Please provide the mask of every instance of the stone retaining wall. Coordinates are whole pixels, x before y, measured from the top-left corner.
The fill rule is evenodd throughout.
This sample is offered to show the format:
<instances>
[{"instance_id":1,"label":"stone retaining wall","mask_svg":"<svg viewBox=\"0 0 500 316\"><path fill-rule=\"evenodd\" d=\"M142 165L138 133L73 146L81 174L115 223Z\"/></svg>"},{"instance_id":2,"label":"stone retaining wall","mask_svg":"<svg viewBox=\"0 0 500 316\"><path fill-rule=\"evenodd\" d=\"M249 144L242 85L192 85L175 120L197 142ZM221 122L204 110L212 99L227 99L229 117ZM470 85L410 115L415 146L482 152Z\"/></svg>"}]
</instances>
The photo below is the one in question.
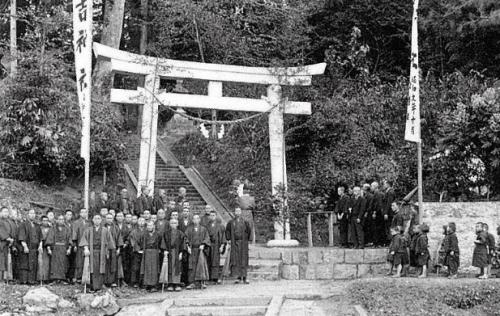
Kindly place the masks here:
<instances>
[{"instance_id":1,"label":"stone retaining wall","mask_svg":"<svg viewBox=\"0 0 500 316\"><path fill-rule=\"evenodd\" d=\"M331 248L295 248L291 249L281 249L281 258L282 262L281 271L281 277L284 279L295 280L304 279L308 280L347 279L365 277L382 274L386 272L386 263L387 249L383 248L373 249L353 249Z\"/></svg>"},{"instance_id":2,"label":"stone retaining wall","mask_svg":"<svg viewBox=\"0 0 500 316\"><path fill-rule=\"evenodd\" d=\"M476 222L486 222L489 226L489 231L498 239L496 232L496 228L500 223L500 202L459 202L455 203L424 203L424 222L430 225L429 240L431 255L435 259L437 248L443 237L442 232L442 226L446 225L450 222L455 222L457 227L457 236L459 241L460 255L460 271L465 272L470 272L475 269L471 267L472 261L472 255L476 236L474 231Z\"/></svg>"}]
</instances>

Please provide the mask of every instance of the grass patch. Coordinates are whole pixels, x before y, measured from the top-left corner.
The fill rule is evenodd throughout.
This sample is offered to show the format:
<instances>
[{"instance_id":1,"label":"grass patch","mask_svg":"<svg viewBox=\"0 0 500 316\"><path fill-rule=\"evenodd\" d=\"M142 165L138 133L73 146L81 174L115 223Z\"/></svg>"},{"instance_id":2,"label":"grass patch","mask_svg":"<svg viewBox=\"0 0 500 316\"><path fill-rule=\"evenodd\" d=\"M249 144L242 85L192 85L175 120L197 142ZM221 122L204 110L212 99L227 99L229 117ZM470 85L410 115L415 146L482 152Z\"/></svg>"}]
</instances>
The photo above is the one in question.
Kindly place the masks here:
<instances>
[{"instance_id":1,"label":"grass patch","mask_svg":"<svg viewBox=\"0 0 500 316\"><path fill-rule=\"evenodd\" d=\"M413 278L398 279L389 279L358 280L350 284L347 290L354 304L360 304L372 315L429 315L458 316L465 315L484 316L500 315L500 280L490 280L486 281L471 279L465 279L451 280L436 278L421 280Z\"/></svg>"}]
</instances>

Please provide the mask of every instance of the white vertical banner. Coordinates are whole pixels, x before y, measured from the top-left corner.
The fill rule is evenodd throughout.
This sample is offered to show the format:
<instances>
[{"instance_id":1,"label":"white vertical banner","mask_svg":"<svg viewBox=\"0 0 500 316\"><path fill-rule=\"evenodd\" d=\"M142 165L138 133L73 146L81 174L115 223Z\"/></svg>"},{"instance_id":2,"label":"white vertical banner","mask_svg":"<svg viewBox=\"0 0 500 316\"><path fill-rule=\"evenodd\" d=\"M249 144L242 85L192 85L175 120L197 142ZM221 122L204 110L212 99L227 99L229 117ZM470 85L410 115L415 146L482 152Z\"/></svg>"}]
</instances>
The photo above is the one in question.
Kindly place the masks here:
<instances>
[{"instance_id":1,"label":"white vertical banner","mask_svg":"<svg viewBox=\"0 0 500 316\"><path fill-rule=\"evenodd\" d=\"M90 120L91 98L91 84L92 62L92 33L93 11L93 0L73 0L73 22L74 34L73 41L75 60L75 65L78 99L82 121L82 128L81 149L80 156L86 160L90 160Z\"/></svg>"},{"instance_id":2,"label":"white vertical banner","mask_svg":"<svg viewBox=\"0 0 500 316\"><path fill-rule=\"evenodd\" d=\"M409 97L409 101L407 111L405 135L405 140L419 143L421 141L420 98L419 70L418 55L418 12L419 0L414 0L413 3L412 29L411 40L411 61L410 74Z\"/></svg>"}]
</instances>

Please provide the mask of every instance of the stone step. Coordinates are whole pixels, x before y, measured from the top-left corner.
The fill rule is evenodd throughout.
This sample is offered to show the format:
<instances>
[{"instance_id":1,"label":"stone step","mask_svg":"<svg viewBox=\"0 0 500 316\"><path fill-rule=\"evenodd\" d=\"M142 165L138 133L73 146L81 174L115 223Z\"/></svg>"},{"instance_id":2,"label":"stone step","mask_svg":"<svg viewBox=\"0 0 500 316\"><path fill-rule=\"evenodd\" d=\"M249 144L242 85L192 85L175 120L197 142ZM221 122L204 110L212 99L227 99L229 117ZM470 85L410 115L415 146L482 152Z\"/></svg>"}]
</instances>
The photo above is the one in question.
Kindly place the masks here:
<instances>
[{"instance_id":1,"label":"stone step","mask_svg":"<svg viewBox=\"0 0 500 316\"><path fill-rule=\"evenodd\" d=\"M249 262L249 269L247 270L254 272L269 272L276 273L278 276L281 262L280 260L275 260L255 259L250 259Z\"/></svg>"},{"instance_id":2,"label":"stone step","mask_svg":"<svg viewBox=\"0 0 500 316\"><path fill-rule=\"evenodd\" d=\"M198 307L175 307L167 309L167 315L170 316L261 316L265 315L268 306L200 306Z\"/></svg>"},{"instance_id":3,"label":"stone step","mask_svg":"<svg viewBox=\"0 0 500 316\"><path fill-rule=\"evenodd\" d=\"M264 281L262 280L269 281L275 281L280 279L279 272L279 270L275 272L270 272L252 271L248 271L247 273L247 277L249 280L258 281Z\"/></svg>"},{"instance_id":4,"label":"stone step","mask_svg":"<svg viewBox=\"0 0 500 316\"><path fill-rule=\"evenodd\" d=\"M264 306L269 304L272 298L268 296L242 297L215 297L193 298L179 298L174 300L173 307L177 307L214 306Z\"/></svg>"}]
</instances>

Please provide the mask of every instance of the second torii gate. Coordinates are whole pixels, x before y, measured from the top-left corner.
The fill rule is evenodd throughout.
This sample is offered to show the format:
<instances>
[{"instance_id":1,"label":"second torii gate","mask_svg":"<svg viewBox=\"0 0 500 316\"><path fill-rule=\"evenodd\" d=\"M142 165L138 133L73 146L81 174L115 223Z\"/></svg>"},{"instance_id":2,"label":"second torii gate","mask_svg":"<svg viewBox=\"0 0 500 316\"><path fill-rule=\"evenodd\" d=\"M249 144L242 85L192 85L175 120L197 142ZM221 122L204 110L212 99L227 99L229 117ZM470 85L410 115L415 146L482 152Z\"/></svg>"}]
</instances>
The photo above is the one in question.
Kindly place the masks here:
<instances>
[{"instance_id":1,"label":"second torii gate","mask_svg":"<svg viewBox=\"0 0 500 316\"><path fill-rule=\"evenodd\" d=\"M139 170L138 181L139 186L146 185L153 191L154 187L157 137L158 106L159 102L172 107L252 112L269 112L269 130L272 186L272 193L276 194L276 187L281 184L287 185L284 139L284 114L305 115L311 115L311 103L287 101L282 99L281 85L297 85L306 86L311 85L312 76L323 74L326 66L324 63L299 67L279 68L250 67L182 61L139 55L115 49L95 42L93 46L96 57L110 60L112 72L145 76L144 88L140 87L136 90L111 89L110 101L114 103L143 105ZM193 95L159 92L160 78L179 79L192 79L208 81L208 95ZM223 97L222 82L232 82L262 84L268 86L266 100L260 99L229 97ZM275 240L273 245L287 244L283 239L290 240L290 232L288 228L284 237L282 223L275 222Z\"/></svg>"}]
</instances>

